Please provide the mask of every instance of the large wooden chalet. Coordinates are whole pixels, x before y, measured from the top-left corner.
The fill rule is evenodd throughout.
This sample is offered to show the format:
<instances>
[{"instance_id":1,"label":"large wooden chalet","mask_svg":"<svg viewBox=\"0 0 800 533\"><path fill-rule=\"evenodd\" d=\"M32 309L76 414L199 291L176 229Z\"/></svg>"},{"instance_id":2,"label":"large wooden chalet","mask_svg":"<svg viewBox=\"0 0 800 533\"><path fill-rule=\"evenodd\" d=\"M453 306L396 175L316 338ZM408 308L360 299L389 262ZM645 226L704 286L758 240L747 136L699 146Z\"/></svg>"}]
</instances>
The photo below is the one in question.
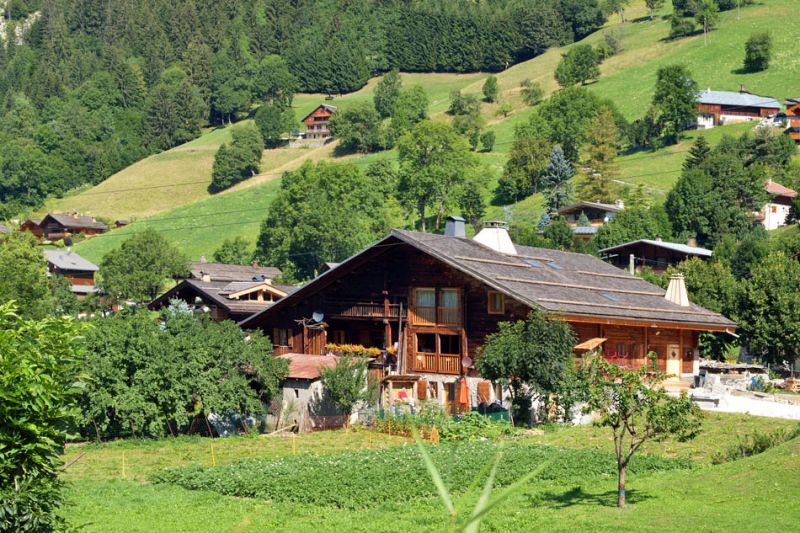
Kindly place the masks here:
<instances>
[{"instance_id":1,"label":"large wooden chalet","mask_svg":"<svg viewBox=\"0 0 800 533\"><path fill-rule=\"evenodd\" d=\"M397 349L396 369L385 379L412 390L417 398L439 398L446 404L456 393L453 382L462 375L472 396L492 400L498 391L478 376L473 364L486 335L496 330L498 322L524 319L533 308L570 322L580 342L593 341L602 345L605 356L635 368L645 364L648 351L656 352L660 368L674 375L691 375L698 372L698 333L706 331L733 331L736 325L725 317L684 301L685 306L666 299L664 290L588 255L513 245L505 228L490 224L473 239L465 238L460 221L449 219L447 236L398 230L240 324L246 328L259 328L272 338L276 354L325 354L329 343Z\"/></svg>"},{"instance_id":2,"label":"large wooden chalet","mask_svg":"<svg viewBox=\"0 0 800 533\"><path fill-rule=\"evenodd\" d=\"M321 104L302 119L306 129L305 138L308 140L324 142L332 136L329 128L329 123L332 116L336 111L336 107L328 104Z\"/></svg>"},{"instance_id":3,"label":"large wooden chalet","mask_svg":"<svg viewBox=\"0 0 800 533\"><path fill-rule=\"evenodd\" d=\"M698 93L697 113L698 111L697 128L706 129L725 124L758 120L779 113L782 105L772 97L750 94L743 86L739 92L705 90Z\"/></svg>"},{"instance_id":4,"label":"large wooden chalet","mask_svg":"<svg viewBox=\"0 0 800 533\"><path fill-rule=\"evenodd\" d=\"M71 291L79 299L84 299L89 295L97 292L95 278L95 274L99 269L96 265L79 255L68 249L66 250L44 250L44 254L48 264L48 271L49 275L63 277L69 282Z\"/></svg>"},{"instance_id":5,"label":"large wooden chalet","mask_svg":"<svg viewBox=\"0 0 800 533\"><path fill-rule=\"evenodd\" d=\"M28 231L39 237L51 240L62 239L70 235L79 234L90 236L106 232L109 226L101 222L97 221L94 217L81 215L76 213L49 213L41 221L27 220L19 227L23 231Z\"/></svg>"}]
</instances>

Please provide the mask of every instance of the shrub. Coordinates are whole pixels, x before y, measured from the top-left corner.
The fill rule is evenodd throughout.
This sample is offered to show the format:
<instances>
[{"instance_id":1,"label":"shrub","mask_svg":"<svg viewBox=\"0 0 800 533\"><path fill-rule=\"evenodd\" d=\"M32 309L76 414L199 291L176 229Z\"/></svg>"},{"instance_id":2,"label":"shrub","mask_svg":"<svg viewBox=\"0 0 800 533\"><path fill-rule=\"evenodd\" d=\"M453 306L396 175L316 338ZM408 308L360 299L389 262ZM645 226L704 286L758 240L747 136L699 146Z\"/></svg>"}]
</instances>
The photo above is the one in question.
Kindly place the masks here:
<instances>
[{"instance_id":1,"label":"shrub","mask_svg":"<svg viewBox=\"0 0 800 533\"><path fill-rule=\"evenodd\" d=\"M755 72L762 71L767 69L771 58L772 40L769 34L765 32L753 33L748 39L745 45L745 50L744 67L747 72Z\"/></svg>"},{"instance_id":2,"label":"shrub","mask_svg":"<svg viewBox=\"0 0 800 533\"><path fill-rule=\"evenodd\" d=\"M671 39L675 39L691 35L695 32L695 24L693 20L689 18L685 18L677 16L673 16L670 21L671 25L669 37Z\"/></svg>"},{"instance_id":3,"label":"shrub","mask_svg":"<svg viewBox=\"0 0 800 533\"><path fill-rule=\"evenodd\" d=\"M484 152L491 152L494 146L496 137L496 133L492 131L488 131L480 135L480 141Z\"/></svg>"},{"instance_id":4,"label":"shrub","mask_svg":"<svg viewBox=\"0 0 800 533\"><path fill-rule=\"evenodd\" d=\"M192 490L210 490L227 495L350 509L368 508L382 503L387 481L391 481L392 491L405 499L431 497L437 493L432 484L419 481L429 478L426 468L418 449L412 445L373 451L355 451L332 455L308 455L268 460L246 460L220 467L192 467L166 470L151 477L155 483L171 483ZM591 450L571 450L509 442L503 448L503 459L498 467L495 486L507 486L544 462L553 459L552 463L533 479L540 481L555 482L583 481L588 478L614 476L616 467L612 454ZM498 449L495 443L474 441L443 444L429 448L429 453L440 472L445 484L455 491L463 492L481 469L493 459ZM638 474L692 467L688 460L676 460L653 456L639 456L630 470Z\"/></svg>"},{"instance_id":5,"label":"shrub","mask_svg":"<svg viewBox=\"0 0 800 533\"><path fill-rule=\"evenodd\" d=\"M800 423L793 430L789 431L784 428L780 428L772 432L762 432L756 431L749 435L738 439L736 443L729 445L725 451L718 451L712 455L712 464L719 464L740 459L759 454L771 448L779 445L792 439L800 436Z\"/></svg>"}]
</instances>

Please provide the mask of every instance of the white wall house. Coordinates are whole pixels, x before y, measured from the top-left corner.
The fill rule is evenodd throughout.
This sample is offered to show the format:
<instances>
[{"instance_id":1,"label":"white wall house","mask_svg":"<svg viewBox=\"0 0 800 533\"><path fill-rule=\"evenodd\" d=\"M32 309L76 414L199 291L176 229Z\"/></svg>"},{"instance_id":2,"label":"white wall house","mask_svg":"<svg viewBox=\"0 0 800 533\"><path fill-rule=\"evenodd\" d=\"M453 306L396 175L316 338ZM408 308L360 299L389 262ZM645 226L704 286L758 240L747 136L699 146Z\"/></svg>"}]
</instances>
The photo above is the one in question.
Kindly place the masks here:
<instances>
[{"instance_id":1,"label":"white wall house","mask_svg":"<svg viewBox=\"0 0 800 533\"><path fill-rule=\"evenodd\" d=\"M797 192L770 180L766 184L765 189L770 195L770 199L764 206L760 212L758 217L763 227L768 230L772 230L785 225L793 199L797 196Z\"/></svg>"}]
</instances>

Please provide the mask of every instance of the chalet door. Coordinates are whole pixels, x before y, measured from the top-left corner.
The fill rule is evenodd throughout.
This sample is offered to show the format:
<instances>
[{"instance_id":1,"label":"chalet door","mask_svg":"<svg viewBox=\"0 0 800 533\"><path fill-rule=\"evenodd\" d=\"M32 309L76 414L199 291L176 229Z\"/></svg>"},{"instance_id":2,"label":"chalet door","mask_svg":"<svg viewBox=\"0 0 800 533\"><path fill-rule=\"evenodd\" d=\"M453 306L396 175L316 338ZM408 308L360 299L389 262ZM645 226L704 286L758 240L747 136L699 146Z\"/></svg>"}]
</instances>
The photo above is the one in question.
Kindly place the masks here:
<instances>
[{"instance_id":1,"label":"chalet door","mask_svg":"<svg viewBox=\"0 0 800 533\"><path fill-rule=\"evenodd\" d=\"M666 373L671 376L680 377L681 373L681 357L679 344L671 344L667 346L667 351L666 355L667 359L666 368Z\"/></svg>"},{"instance_id":2,"label":"chalet door","mask_svg":"<svg viewBox=\"0 0 800 533\"><path fill-rule=\"evenodd\" d=\"M306 327L304 333L304 349L302 353L314 355L323 355L324 353L326 341L326 330L319 328L310 328Z\"/></svg>"}]
</instances>

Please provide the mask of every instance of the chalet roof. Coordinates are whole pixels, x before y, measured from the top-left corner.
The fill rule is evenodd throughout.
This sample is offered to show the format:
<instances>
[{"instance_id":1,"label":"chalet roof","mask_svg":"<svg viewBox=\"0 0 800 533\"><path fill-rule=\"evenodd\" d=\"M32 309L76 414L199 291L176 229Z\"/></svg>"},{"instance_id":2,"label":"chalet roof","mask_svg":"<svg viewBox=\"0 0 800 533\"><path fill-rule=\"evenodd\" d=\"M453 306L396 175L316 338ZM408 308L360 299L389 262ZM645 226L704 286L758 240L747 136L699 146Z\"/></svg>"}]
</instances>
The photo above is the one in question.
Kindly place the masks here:
<instances>
[{"instance_id":1,"label":"chalet roof","mask_svg":"<svg viewBox=\"0 0 800 533\"><path fill-rule=\"evenodd\" d=\"M336 356L314 355L291 353L278 356L287 360L289 365L289 369L288 378L313 380L321 378L321 368L333 368L340 359Z\"/></svg>"},{"instance_id":2,"label":"chalet roof","mask_svg":"<svg viewBox=\"0 0 800 533\"><path fill-rule=\"evenodd\" d=\"M76 253L69 250L61 250L49 249L43 251L48 262L54 266L62 270L70 270L92 272L96 272L100 269L92 263Z\"/></svg>"},{"instance_id":3,"label":"chalet roof","mask_svg":"<svg viewBox=\"0 0 800 533\"><path fill-rule=\"evenodd\" d=\"M0 234L6 234L11 232L12 230L8 227L2 224L0 224Z\"/></svg>"},{"instance_id":4,"label":"chalet roof","mask_svg":"<svg viewBox=\"0 0 800 533\"><path fill-rule=\"evenodd\" d=\"M609 319L715 329L734 328L736 324L723 316L696 305L681 307L666 300L664 290L616 268L594 256L516 245L517 255L503 254L470 239L420 233L403 230L393 230L391 234L371 247L350 258L337 268L322 274L294 293L279 301L271 308L241 322L241 326L252 327L323 288L364 260L396 245L409 245L472 277L528 306L556 315L565 315L602 320Z\"/></svg>"},{"instance_id":5,"label":"chalet roof","mask_svg":"<svg viewBox=\"0 0 800 533\"><path fill-rule=\"evenodd\" d=\"M253 314L268 308L273 302L229 299L223 290L228 284L226 280L205 282L197 279L186 279L150 303L148 307L152 309L156 309L169 304L170 300L177 298L181 292L187 291L201 297L208 302L226 309L231 313L240 314Z\"/></svg>"},{"instance_id":6,"label":"chalet roof","mask_svg":"<svg viewBox=\"0 0 800 533\"><path fill-rule=\"evenodd\" d=\"M624 209L622 207L617 205L598 202L583 201L565 207L558 210L558 214L566 214L576 212L583 209L590 208L603 210L609 212L618 212Z\"/></svg>"},{"instance_id":7,"label":"chalet roof","mask_svg":"<svg viewBox=\"0 0 800 533\"><path fill-rule=\"evenodd\" d=\"M571 228L575 235L593 235L597 234L599 228L595 226L575 226Z\"/></svg>"},{"instance_id":8,"label":"chalet roof","mask_svg":"<svg viewBox=\"0 0 800 533\"><path fill-rule=\"evenodd\" d=\"M65 213L48 213L38 225L41 225L49 218L55 221L66 228L83 229L97 229L103 231L108 229L107 225L94 219L95 218L89 216Z\"/></svg>"},{"instance_id":9,"label":"chalet roof","mask_svg":"<svg viewBox=\"0 0 800 533\"><path fill-rule=\"evenodd\" d=\"M71 285L69 290L73 293L78 294L93 294L97 292L97 287L94 285Z\"/></svg>"},{"instance_id":10,"label":"chalet roof","mask_svg":"<svg viewBox=\"0 0 800 533\"><path fill-rule=\"evenodd\" d=\"M235 265L219 263L212 263L200 261L191 263L191 277L197 279L201 279L203 274L207 274L215 281L225 281L229 282L236 281L258 281L253 278L261 276L267 279L271 279L279 276L282 274L281 270L275 267L267 266L241 265Z\"/></svg>"},{"instance_id":11,"label":"chalet roof","mask_svg":"<svg viewBox=\"0 0 800 533\"><path fill-rule=\"evenodd\" d=\"M781 104L774 98L767 96L761 96L744 92L722 91L713 91L710 89L698 92L698 102L702 104L719 105L747 107L755 107L781 109Z\"/></svg>"},{"instance_id":12,"label":"chalet roof","mask_svg":"<svg viewBox=\"0 0 800 533\"><path fill-rule=\"evenodd\" d=\"M663 241L646 239L640 239L600 250L601 253L607 253L641 243L651 245L656 247L690 255L708 257L712 257L712 250L680 243L675 243Z\"/></svg>"},{"instance_id":13,"label":"chalet roof","mask_svg":"<svg viewBox=\"0 0 800 533\"><path fill-rule=\"evenodd\" d=\"M793 198L797 196L797 192L789 188L775 182L770 179L767 182L765 186L765 190L770 194L774 196L783 196Z\"/></svg>"},{"instance_id":14,"label":"chalet roof","mask_svg":"<svg viewBox=\"0 0 800 533\"><path fill-rule=\"evenodd\" d=\"M322 103L314 108L314 109L301 119L301 123L303 121L310 116L316 111L321 108L325 109L326 110L331 113L334 113L337 109L337 107L329 104Z\"/></svg>"},{"instance_id":15,"label":"chalet roof","mask_svg":"<svg viewBox=\"0 0 800 533\"><path fill-rule=\"evenodd\" d=\"M784 106L789 107L800 104L800 97L794 97L792 98L787 98L784 102Z\"/></svg>"}]
</instances>

